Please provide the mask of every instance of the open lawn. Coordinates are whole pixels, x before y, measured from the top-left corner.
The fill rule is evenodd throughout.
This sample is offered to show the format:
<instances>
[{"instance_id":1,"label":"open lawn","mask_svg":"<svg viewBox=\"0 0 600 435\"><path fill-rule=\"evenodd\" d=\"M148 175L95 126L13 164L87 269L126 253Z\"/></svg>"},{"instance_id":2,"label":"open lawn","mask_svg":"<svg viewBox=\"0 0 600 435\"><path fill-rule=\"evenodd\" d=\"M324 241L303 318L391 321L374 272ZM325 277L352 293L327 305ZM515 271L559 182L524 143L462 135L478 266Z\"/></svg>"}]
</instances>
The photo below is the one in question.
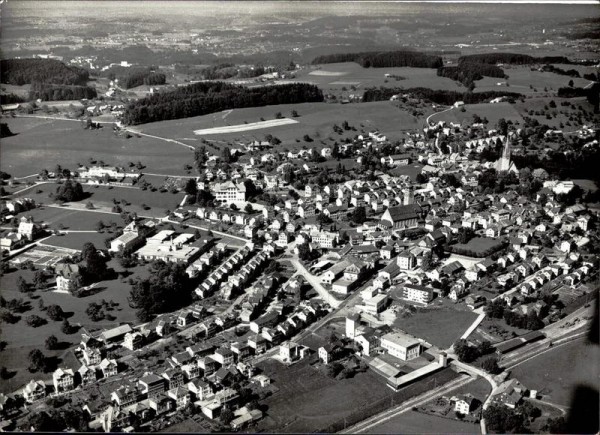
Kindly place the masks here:
<instances>
[{"instance_id":1,"label":"open lawn","mask_svg":"<svg viewBox=\"0 0 600 435\"><path fill-rule=\"evenodd\" d=\"M18 388L28 381L32 376L26 369L29 364L27 358L28 353L35 348L40 349L45 355L60 358L64 358L69 347L80 341L80 332L69 335L63 334L60 329L61 322L48 319L45 312L40 309L39 304L41 299L46 307L55 303L63 309L72 325L80 325L90 330L117 326L122 322L132 322L136 321L134 310L130 308L127 299L129 294L130 286L119 278L100 282L96 285L93 294L80 298L75 297L68 294L42 290L35 291L32 298L16 290L16 281L19 276L23 276L27 282L32 283L34 272L26 270L13 270L1 277L2 295L5 299L22 298L30 303L30 310L18 315L22 318L15 324L3 324L0 339L7 342L7 346L0 354L2 365L7 367L10 372L16 372L12 378L0 381L0 392L9 392ZM91 301L99 303L103 300L108 301L112 300L119 305L109 313L114 316L114 320L105 320L93 323L84 312ZM48 324L35 328L26 325L25 318L33 313L48 320ZM46 350L44 345L46 338L51 335L55 335L62 344L60 350L52 351ZM146 276L145 267L137 267L131 270L133 276ZM114 260L108 264L116 270L121 270ZM50 374L37 374L43 379L51 378Z\"/></svg>"},{"instance_id":2,"label":"open lawn","mask_svg":"<svg viewBox=\"0 0 600 435\"><path fill-rule=\"evenodd\" d=\"M107 231L101 233L95 232L77 232L55 235L44 241L43 244L53 246L65 248L81 250L83 246L86 242L90 242L100 249L105 249L105 245L104 241L109 238L113 238L117 235L112 234Z\"/></svg>"},{"instance_id":3,"label":"open lawn","mask_svg":"<svg viewBox=\"0 0 600 435\"><path fill-rule=\"evenodd\" d=\"M459 339L477 317L475 313L468 311L457 310L449 307L442 308L420 309L415 313L407 317L397 318L393 325L417 337L422 338L441 349L445 349L449 347L458 339Z\"/></svg>"},{"instance_id":4,"label":"open lawn","mask_svg":"<svg viewBox=\"0 0 600 435\"><path fill-rule=\"evenodd\" d=\"M123 221L119 215L110 213L91 212L86 210L75 210L64 207L53 207L45 206L28 211L27 215L31 215L36 222L47 224L50 230L59 229L78 231L95 231L97 222L101 220L106 224L114 221L119 226L123 226Z\"/></svg>"},{"instance_id":5,"label":"open lawn","mask_svg":"<svg viewBox=\"0 0 600 435\"><path fill-rule=\"evenodd\" d=\"M536 389L542 395L544 400L566 406L571 405L572 395L577 387L584 386L597 390L600 374L600 367L596 363L600 357L600 350L597 345L592 345L583 337L568 344L556 348L542 354L512 369L512 376L518 379L531 389Z\"/></svg>"},{"instance_id":6,"label":"open lawn","mask_svg":"<svg viewBox=\"0 0 600 435\"><path fill-rule=\"evenodd\" d=\"M471 394L482 403L483 403L491 392L491 385L485 378L479 377L471 382L452 391L451 395Z\"/></svg>"},{"instance_id":7,"label":"open lawn","mask_svg":"<svg viewBox=\"0 0 600 435\"><path fill-rule=\"evenodd\" d=\"M423 434L430 433L446 433L469 434L478 434L480 430L479 426L470 423L462 422L452 419L443 418L438 416L416 412L411 410L383 422L379 425L372 428L364 433L378 434L419 433Z\"/></svg>"},{"instance_id":8,"label":"open lawn","mask_svg":"<svg viewBox=\"0 0 600 435\"><path fill-rule=\"evenodd\" d=\"M385 385L382 378L376 375L371 371L359 374L352 378L338 381L328 377L309 365L307 360L288 367L274 360L269 360L259 365L266 375L273 379L273 385L278 387L279 391L267 398L264 402L268 407L266 418L258 424L258 430L270 432L312 432L323 428L333 422L348 416L358 409L380 399L393 394Z\"/></svg>"},{"instance_id":9,"label":"open lawn","mask_svg":"<svg viewBox=\"0 0 600 435\"><path fill-rule=\"evenodd\" d=\"M340 141L347 137L354 137L362 132L366 133L377 129L392 139L399 138L404 130L415 130L423 124L410 114L394 106L388 101L383 102L344 104L310 103L237 109L197 117L146 124L137 127L144 133L175 139L196 147L201 146L202 137L194 135L194 131L198 130L240 125L260 122L262 117L265 120L274 120L276 113L281 112L283 116L290 116L293 109L298 112L297 123L244 132L225 133L217 135L210 134L206 139L218 147L237 142L247 142L264 139L265 135L270 134L283 141L276 149L298 149L304 146L319 148L326 146L332 146L334 141ZM344 131L341 136L333 131L333 124L341 125L344 120L357 130ZM309 135L313 142L304 141L304 135ZM219 154L214 149L207 147L208 152Z\"/></svg>"},{"instance_id":10,"label":"open lawn","mask_svg":"<svg viewBox=\"0 0 600 435\"><path fill-rule=\"evenodd\" d=\"M78 163L87 164L90 157L103 161L107 164L127 166L128 162L140 161L147 166L146 171L150 172L170 174L185 174L183 167L194 159L190 150L178 145L151 138L134 136L128 139L114 135L110 124L98 130L83 130L79 122L30 118L4 118L14 135L3 139L0 151L0 159L3 171L17 177L37 173L44 168L52 171L57 164L74 170Z\"/></svg>"}]
</instances>

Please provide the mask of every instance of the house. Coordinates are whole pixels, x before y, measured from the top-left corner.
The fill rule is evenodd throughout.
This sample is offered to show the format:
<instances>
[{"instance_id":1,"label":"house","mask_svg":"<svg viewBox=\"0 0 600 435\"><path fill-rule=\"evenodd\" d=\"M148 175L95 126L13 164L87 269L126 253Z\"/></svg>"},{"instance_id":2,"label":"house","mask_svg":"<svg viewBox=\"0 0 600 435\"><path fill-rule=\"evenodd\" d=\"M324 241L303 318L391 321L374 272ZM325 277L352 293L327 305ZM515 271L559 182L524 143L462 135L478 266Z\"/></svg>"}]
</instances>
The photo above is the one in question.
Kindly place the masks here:
<instances>
[{"instance_id":1,"label":"house","mask_svg":"<svg viewBox=\"0 0 600 435\"><path fill-rule=\"evenodd\" d=\"M32 217L29 216L25 217L25 216L20 219L20 222L18 228L17 233L24 238L29 241L33 241L37 237L41 230L38 224L34 223Z\"/></svg>"},{"instance_id":2,"label":"house","mask_svg":"<svg viewBox=\"0 0 600 435\"><path fill-rule=\"evenodd\" d=\"M181 409L185 408L190 401L191 397L190 391L184 386L182 386L171 389L167 392L167 396L171 398L175 401L176 409Z\"/></svg>"},{"instance_id":3,"label":"house","mask_svg":"<svg viewBox=\"0 0 600 435\"><path fill-rule=\"evenodd\" d=\"M213 359L223 366L227 366L233 364L234 362L234 358L235 354L230 350L225 348L221 348L217 349L212 357Z\"/></svg>"},{"instance_id":4,"label":"house","mask_svg":"<svg viewBox=\"0 0 600 435\"><path fill-rule=\"evenodd\" d=\"M403 251L398 255L397 260L398 267L402 270L409 270L413 269L416 265L416 257L409 251Z\"/></svg>"},{"instance_id":5,"label":"house","mask_svg":"<svg viewBox=\"0 0 600 435\"><path fill-rule=\"evenodd\" d=\"M417 358L421 353L421 345L418 340L400 332L392 332L382 335L380 345L383 349L387 350L389 354L402 360L405 361L411 360Z\"/></svg>"},{"instance_id":6,"label":"house","mask_svg":"<svg viewBox=\"0 0 600 435\"><path fill-rule=\"evenodd\" d=\"M280 345L280 349L279 356L283 362L290 363L304 358L309 351L309 349L305 346L299 345L298 343L291 341L286 341Z\"/></svg>"},{"instance_id":7,"label":"house","mask_svg":"<svg viewBox=\"0 0 600 435\"><path fill-rule=\"evenodd\" d=\"M123 342L123 346L132 351L139 349L144 346L144 339L142 334L138 332L131 332L126 334Z\"/></svg>"},{"instance_id":8,"label":"house","mask_svg":"<svg viewBox=\"0 0 600 435\"><path fill-rule=\"evenodd\" d=\"M363 354L367 356L372 356L374 349L380 345L380 336L371 328L365 328L362 334L356 336L354 340L360 347Z\"/></svg>"},{"instance_id":9,"label":"house","mask_svg":"<svg viewBox=\"0 0 600 435\"><path fill-rule=\"evenodd\" d=\"M177 316L176 323L178 327L183 328L190 325L192 323L196 320L191 311L187 310L184 310Z\"/></svg>"},{"instance_id":10,"label":"house","mask_svg":"<svg viewBox=\"0 0 600 435\"><path fill-rule=\"evenodd\" d=\"M174 369L169 369L163 372L161 375L166 381L166 389L171 390L180 387L184 382L184 378L183 373L181 370L173 368Z\"/></svg>"},{"instance_id":11,"label":"house","mask_svg":"<svg viewBox=\"0 0 600 435\"><path fill-rule=\"evenodd\" d=\"M434 292L433 288L412 284L404 284L402 287L402 298L408 301L415 302L427 305L433 299Z\"/></svg>"},{"instance_id":12,"label":"house","mask_svg":"<svg viewBox=\"0 0 600 435\"><path fill-rule=\"evenodd\" d=\"M110 397L114 405L118 408L124 408L129 406L137 402L140 396L140 392L135 386L129 385L122 385L112 392Z\"/></svg>"},{"instance_id":13,"label":"house","mask_svg":"<svg viewBox=\"0 0 600 435\"><path fill-rule=\"evenodd\" d=\"M87 366L88 365L83 365L76 371L77 383L80 385L85 386L89 385L93 383L97 380L96 375L96 370Z\"/></svg>"},{"instance_id":14,"label":"house","mask_svg":"<svg viewBox=\"0 0 600 435\"><path fill-rule=\"evenodd\" d=\"M68 391L74 389L74 383L75 377L72 369L65 369L59 368L53 372L53 383L56 394L57 393Z\"/></svg>"},{"instance_id":15,"label":"house","mask_svg":"<svg viewBox=\"0 0 600 435\"><path fill-rule=\"evenodd\" d=\"M111 376L115 376L118 372L118 366L116 360L112 359L108 359L106 358L101 361L101 362L98 367L102 373L104 378L110 377Z\"/></svg>"},{"instance_id":16,"label":"house","mask_svg":"<svg viewBox=\"0 0 600 435\"><path fill-rule=\"evenodd\" d=\"M63 263L59 263L54 266L56 275L56 279L57 291L67 293L71 293L78 289L81 284L79 266L76 264Z\"/></svg>"},{"instance_id":17,"label":"house","mask_svg":"<svg viewBox=\"0 0 600 435\"><path fill-rule=\"evenodd\" d=\"M211 189L213 194L215 195L217 201L228 203L237 202L246 202L246 186L242 183L236 183L232 181L227 181L223 183L217 183L213 185Z\"/></svg>"},{"instance_id":18,"label":"house","mask_svg":"<svg viewBox=\"0 0 600 435\"><path fill-rule=\"evenodd\" d=\"M165 391L166 379L162 377L156 375L152 373L148 373L138 380L138 384L142 387L142 393L146 394L148 398L151 398L159 396Z\"/></svg>"},{"instance_id":19,"label":"house","mask_svg":"<svg viewBox=\"0 0 600 435\"><path fill-rule=\"evenodd\" d=\"M196 400L205 400L213 395L212 388L210 384L200 379L195 379L192 381L188 382L187 387L190 392Z\"/></svg>"},{"instance_id":20,"label":"house","mask_svg":"<svg viewBox=\"0 0 600 435\"><path fill-rule=\"evenodd\" d=\"M340 347L335 344L328 344L321 346L318 350L318 357L322 360L324 364L328 364L336 358L340 351Z\"/></svg>"},{"instance_id":21,"label":"house","mask_svg":"<svg viewBox=\"0 0 600 435\"><path fill-rule=\"evenodd\" d=\"M470 415L471 411L475 408L475 404L476 400L475 398L469 395L462 395L455 398L454 411L457 413L464 415Z\"/></svg>"},{"instance_id":22,"label":"house","mask_svg":"<svg viewBox=\"0 0 600 435\"><path fill-rule=\"evenodd\" d=\"M46 386L44 382L40 380L31 380L23 389L23 397L27 403L32 403L45 397L46 397Z\"/></svg>"}]
</instances>

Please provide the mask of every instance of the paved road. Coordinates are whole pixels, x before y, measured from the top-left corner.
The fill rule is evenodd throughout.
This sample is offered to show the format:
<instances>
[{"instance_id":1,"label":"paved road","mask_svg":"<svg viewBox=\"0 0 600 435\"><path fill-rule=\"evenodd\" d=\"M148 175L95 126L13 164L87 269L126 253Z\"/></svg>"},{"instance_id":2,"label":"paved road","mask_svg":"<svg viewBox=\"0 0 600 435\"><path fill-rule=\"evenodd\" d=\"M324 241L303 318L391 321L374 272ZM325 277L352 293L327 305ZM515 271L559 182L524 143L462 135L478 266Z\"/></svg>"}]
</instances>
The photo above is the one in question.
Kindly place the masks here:
<instances>
[{"instance_id":1,"label":"paved road","mask_svg":"<svg viewBox=\"0 0 600 435\"><path fill-rule=\"evenodd\" d=\"M308 283L312 286L323 299L327 303L334 308L338 308L341 304L342 301L338 300L331 295L327 289L325 289L318 278L310 273L298 259L294 257L288 259L299 275L303 276Z\"/></svg>"},{"instance_id":2,"label":"paved road","mask_svg":"<svg viewBox=\"0 0 600 435\"><path fill-rule=\"evenodd\" d=\"M468 375L463 375L455 379L432 390L430 390L399 405L369 418L338 433L362 433L371 429L375 428L382 423L410 410L414 407L420 406L430 401L435 398L448 393L473 381L475 379Z\"/></svg>"},{"instance_id":3,"label":"paved road","mask_svg":"<svg viewBox=\"0 0 600 435\"><path fill-rule=\"evenodd\" d=\"M434 116L441 114L445 112L451 111L451 110L455 108L453 106L449 108L439 112L436 112L430 115L426 118L426 123L428 127L429 125L430 119Z\"/></svg>"}]
</instances>

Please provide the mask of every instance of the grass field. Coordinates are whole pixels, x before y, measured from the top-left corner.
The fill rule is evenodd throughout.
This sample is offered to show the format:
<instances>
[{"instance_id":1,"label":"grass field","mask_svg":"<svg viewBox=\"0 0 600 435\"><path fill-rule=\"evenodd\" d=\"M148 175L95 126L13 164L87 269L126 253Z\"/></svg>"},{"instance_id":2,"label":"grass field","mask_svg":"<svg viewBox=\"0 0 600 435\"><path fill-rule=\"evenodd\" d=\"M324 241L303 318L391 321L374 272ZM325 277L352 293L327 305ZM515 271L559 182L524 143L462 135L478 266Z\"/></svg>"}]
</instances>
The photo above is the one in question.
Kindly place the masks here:
<instances>
[{"instance_id":1,"label":"grass field","mask_svg":"<svg viewBox=\"0 0 600 435\"><path fill-rule=\"evenodd\" d=\"M502 246L502 242L498 241L497 239L485 237L474 237L465 244L458 243L453 245L453 249L456 249L456 252L463 255L468 255L463 252L466 251L471 251L475 256L480 257L484 255L488 251L494 251L498 249Z\"/></svg>"},{"instance_id":2,"label":"grass field","mask_svg":"<svg viewBox=\"0 0 600 435\"><path fill-rule=\"evenodd\" d=\"M277 149L297 149L303 146L322 148L321 139L329 146L333 143L326 139L330 136L339 141L346 137L352 137L364 130L366 132L378 129L392 139L401 137L403 131L418 129L423 123L411 115L395 107L389 102L382 102L347 104L310 103L259 107L233 110L191 118L165 121L143 125L138 127L144 133L175 139L193 146L200 146L202 138L194 135L194 130L240 125L246 123L252 123L274 119L277 112L281 112L283 116L290 116L292 110L296 110L300 116L295 119L298 123L245 132L227 133L206 137L220 147L230 142L248 142L254 140L262 140L267 133L277 137L283 142ZM340 125L345 120L358 131L347 131L342 135L335 134L332 128L334 124ZM302 139L306 133L315 141L307 143Z\"/></svg>"},{"instance_id":3,"label":"grass field","mask_svg":"<svg viewBox=\"0 0 600 435\"><path fill-rule=\"evenodd\" d=\"M15 282L19 276L23 276L27 282L32 282L33 272L26 270L14 270L2 276L2 295L5 299L22 298L26 301L30 301L30 310L21 314L22 318L16 324L3 324L0 338L7 342L7 346L0 354L2 365L7 367L10 372L17 372L11 379L0 381L0 392L11 392L25 383L33 376L25 369L28 365L27 356L30 351L37 348L41 350L47 356L64 358L67 348L80 341L80 333L69 335L63 334L60 329L61 323L47 319L45 312L39 309L39 299L43 300L45 306L58 303L67 315L72 325L79 324L85 328L94 329L105 327L113 327L122 322L132 322L136 321L134 310L130 308L127 299L129 294L130 286L119 279L108 280L100 282L96 287L97 292L88 296L79 298L66 294L47 291L35 291L31 299L26 295L17 291ZM90 302L99 302L103 300L108 301L112 300L119 304L117 308L110 312L116 319L108 321L92 322L84 312ZM48 320L47 324L37 328L32 328L25 323L25 318L31 314L35 314ZM44 348L45 339L50 335L55 335L62 344L63 350L49 351ZM133 275L146 276L145 267L137 267L132 269ZM109 265L117 270L122 270L113 260ZM52 374L40 374L35 377L49 378Z\"/></svg>"},{"instance_id":4,"label":"grass field","mask_svg":"<svg viewBox=\"0 0 600 435\"><path fill-rule=\"evenodd\" d=\"M447 307L436 309L422 309L408 317L395 319L394 326L399 328L417 337L422 338L441 349L446 349L462 336L462 335L477 317L477 314L467 311L458 310Z\"/></svg>"},{"instance_id":5,"label":"grass field","mask_svg":"<svg viewBox=\"0 0 600 435\"><path fill-rule=\"evenodd\" d=\"M597 390L600 373L600 368L596 362L600 357L600 350L597 345L590 345L584 337L573 342L549 351L526 362L512 369L512 376L520 380L530 389L537 389L545 400L562 405L569 406L576 386L584 385Z\"/></svg>"},{"instance_id":6,"label":"grass field","mask_svg":"<svg viewBox=\"0 0 600 435\"><path fill-rule=\"evenodd\" d=\"M127 139L115 136L109 124L100 130L90 131L83 130L78 122L29 118L4 118L15 136L3 138L0 153L3 171L17 177L37 173L44 168L52 171L57 164L73 169L80 163L87 164L90 156L111 165L127 165L130 161L135 162L140 161L147 166L146 171L151 172L184 175L183 165L192 162L193 155L190 150L178 145L146 137L134 137Z\"/></svg>"},{"instance_id":7,"label":"grass field","mask_svg":"<svg viewBox=\"0 0 600 435\"><path fill-rule=\"evenodd\" d=\"M574 78L549 72L531 71L530 66L513 66L503 66L505 73L510 78L506 79L485 77L481 80L476 81L476 91L486 91L490 90L516 92L528 95L533 95L545 93L544 88L554 93L561 87L567 87L570 80L573 79L575 87L585 87L590 81L580 78ZM508 81L509 86L498 86L497 83L507 83ZM534 89L530 88L531 84Z\"/></svg>"},{"instance_id":8,"label":"grass field","mask_svg":"<svg viewBox=\"0 0 600 435\"><path fill-rule=\"evenodd\" d=\"M565 124L569 121L569 117L574 116L576 120L579 111L579 105L591 116L593 116L593 106L583 97L566 99L547 96L541 96L534 98L529 98L522 103L518 102L514 105L515 109L523 116L527 116L537 120L541 124L545 124L552 128L559 129L565 131L573 131L582 126L576 121L571 121L569 126ZM575 106L574 108L570 106L562 106L561 103L565 101ZM549 107L550 101L554 101L557 107L553 109ZM592 124L583 118L583 124ZM546 118L546 114L551 114L551 119ZM533 114L528 113L533 110Z\"/></svg>"},{"instance_id":9,"label":"grass field","mask_svg":"<svg viewBox=\"0 0 600 435\"><path fill-rule=\"evenodd\" d=\"M458 91L466 89L451 79L437 76L436 68L415 68L407 67L385 68L364 68L354 62L317 65L311 69L304 70L297 74L296 79L316 84L325 91L339 91L343 86L348 89L347 93L357 93L349 88L354 85L359 93L370 87L400 87L404 88L419 87L425 87L433 89L452 90ZM385 74L394 75L404 77L404 80L397 80L392 77L385 78Z\"/></svg>"},{"instance_id":10,"label":"grass field","mask_svg":"<svg viewBox=\"0 0 600 435\"><path fill-rule=\"evenodd\" d=\"M514 105L504 102L505 103L489 104L485 103L479 104L469 104L462 107L466 108L464 112L458 109L454 108L448 111L434 115L430 119L431 124L440 121L459 123L467 122L472 123L474 114L483 118L487 118L489 122L488 127L491 129L495 127L499 119L503 118L514 123L522 123L523 119L521 115Z\"/></svg>"},{"instance_id":11,"label":"grass field","mask_svg":"<svg viewBox=\"0 0 600 435\"><path fill-rule=\"evenodd\" d=\"M419 433L423 434L430 433L445 433L468 434L478 434L480 430L478 425L421 413L411 410L384 422L379 425L372 428L365 432L373 434L395 434L404 433L402 434Z\"/></svg>"},{"instance_id":12,"label":"grass field","mask_svg":"<svg viewBox=\"0 0 600 435\"><path fill-rule=\"evenodd\" d=\"M59 247L81 250L83 246L86 242L91 242L98 248L103 249L105 248L104 239L115 237L115 235L105 231L101 233L93 232L82 232L55 235L44 241L44 245L49 245Z\"/></svg>"},{"instance_id":13,"label":"grass field","mask_svg":"<svg viewBox=\"0 0 600 435\"><path fill-rule=\"evenodd\" d=\"M354 411L375 401L391 395L391 391L386 387L382 379L370 371L359 374L352 378L339 381L330 378L308 365L307 361L303 361L288 368L277 361L270 360L260 364L265 374L273 379L273 384L281 390L268 398L263 402L268 406L267 417L259 423L258 430L270 432L312 432L324 427L332 422L350 415Z\"/></svg>"}]
</instances>

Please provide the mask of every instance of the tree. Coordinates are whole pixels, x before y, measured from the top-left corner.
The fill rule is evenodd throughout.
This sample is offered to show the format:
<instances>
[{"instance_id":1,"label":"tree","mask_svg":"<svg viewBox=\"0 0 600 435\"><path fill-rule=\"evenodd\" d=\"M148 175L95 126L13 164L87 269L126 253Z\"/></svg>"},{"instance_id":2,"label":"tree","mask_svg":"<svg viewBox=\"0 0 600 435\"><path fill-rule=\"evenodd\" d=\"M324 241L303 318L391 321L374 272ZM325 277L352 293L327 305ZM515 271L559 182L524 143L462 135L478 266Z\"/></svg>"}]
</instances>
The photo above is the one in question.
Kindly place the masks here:
<instances>
[{"instance_id":1,"label":"tree","mask_svg":"<svg viewBox=\"0 0 600 435\"><path fill-rule=\"evenodd\" d=\"M85 264L82 275L83 275L84 281L88 283L100 281L106 276L107 272L106 258L100 255L99 251L96 248L90 241L84 244L82 250L81 257Z\"/></svg>"},{"instance_id":2,"label":"tree","mask_svg":"<svg viewBox=\"0 0 600 435\"><path fill-rule=\"evenodd\" d=\"M299 115L297 111L296 110L292 110L291 112L291 116L295 118L295 117L299 117Z\"/></svg>"},{"instance_id":3,"label":"tree","mask_svg":"<svg viewBox=\"0 0 600 435\"><path fill-rule=\"evenodd\" d=\"M41 289L45 288L47 280L46 274L42 271L36 271L35 275L34 276L33 282L36 288L37 289Z\"/></svg>"},{"instance_id":4,"label":"tree","mask_svg":"<svg viewBox=\"0 0 600 435\"><path fill-rule=\"evenodd\" d=\"M251 203L247 203L244 209L246 213L250 214L254 212L254 210Z\"/></svg>"},{"instance_id":5,"label":"tree","mask_svg":"<svg viewBox=\"0 0 600 435\"><path fill-rule=\"evenodd\" d=\"M59 344L57 337L53 335L48 336L45 341L45 346L47 350L54 350L58 348L58 342Z\"/></svg>"},{"instance_id":6,"label":"tree","mask_svg":"<svg viewBox=\"0 0 600 435\"><path fill-rule=\"evenodd\" d=\"M498 433L524 433L525 431L523 416L501 404L493 404L483 411L483 418L485 418L487 428L492 431Z\"/></svg>"},{"instance_id":7,"label":"tree","mask_svg":"<svg viewBox=\"0 0 600 435\"><path fill-rule=\"evenodd\" d=\"M428 271L432 269L433 265L433 256L431 251L427 251L423 256L421 267L423 271Z\"/></svg>"},{"instance_id":8,"label":"tree","mask_svg":"<svg viewBox=\"0 0 600 435\"><path fill-rule=\"evenodd\" d=\"M197 182L195 181L196 180L191 178L187 180L184 191L185 190L186 194L191 196L195 199L198 192L197 186Z\"/></svg>"},{"instance_id":9,"label":"tree","mask_svg":"<svg viewBox=\"0 0 600 435\"><path fill-rule=\"evenodd\" d=\"M36 328L43 325L47 323L47 321L38 315L32 314L26 318L26 323L30 326Z\"/></svg>"},{"instance_id":10,"label":"tree","mask_svg":"<svg viewBox=\"0 0 600 435\"><path fill-rule=\"evenodd\" d=\"M524 401L519 408L519 409L521 413L528 421L532 421L541 416L542 414L540 408L536 407L532 403L528 401Z\"/></svg>"},{"instance_id":11,"label":"tree","mask_svg":"<svg viewBox=\"0 0 600 435\"><path fill-rule=\"evenodd\" d=\"M49 306L48 306L46 311L49 318L54 321L60 321L64 319L64 315L65 315L62 309L59 305L54 304Z\"/></svg>"},{"instance_id":12,"label":"tree","mask_svg":"<svg viewBox=\"0 0 600 435\"><path fill-rule=\"evenodd\" d=\"M20 292L25 293L29 292L29 286L28 284L23 277L19 276L17 279L16 284L17 284L17 288Z\"/></svg>"},{"instance_id":13,"label":"tree","mask_svg":"<svg viewBox=\"0 0 600 435\"><path fill-rule=\"evenodd\" d=\"M497 130L499 134L503 135L507 135L508 131L508 125L507 121L503 118L500 118L497 123Z\"/></svg>"},{"instance_id":14,"label":"tree","mask_svg":"<svg viewBox=\"0 0 600 435\"><path fill-rule=\"evenodd\" d=\"M458 229L458 242L461 244L465 244L469 242L474 235L474 231L470 228L462 227Z\"/></svg>"},{"instance_id":15,"label":"tree","mask_svg":"<svg viewBox=\"0 0 600 435\"><path fill-rule=\"evenodd\" d=\"M38 349L33 349L28 355L29 366L29 370L33 372L41 371L45 372L47 367L46 358L42 352Z\"/></svg>"},{"instance_id":16,"label":"tree","mask_svg":"<svg viewBox=\"0 0 600 435\"><path fill-rule=\"evenodd\" d=\"M367 219L366 211L364 206L360 206L355 208L352 214L352 221L358 224L360 224L364 223Z\"/></svg>"},{"instance_id":17,"label":"tree","mask_svg":"<svg viewBox=\"0 0 600 435\"><path fill-rule=\"evenodd\" d=\"M463 339L459 339L454 345L454 350L460 361L468 363L474 361L479 355L477 348L468 344L467 340Z\"/></svg>"},{"instance_id":18,"label":"tree","mask_svg":"<svg viewBox=\"0 0 600 435\"><path fill-rule=\"evenodd\" d=\"M497 374L501 372L503 370L499 367L497 358L493 357L485 359L481 364L481 367L487 372L491 374Z\"/></svg>"},{"instance_id":19,"label":"tree","mask_svg":"<svg viewBox=\"0 0 600 435\"><path fill-rule=\"evenodd\" d=\"M68 320L69 319L64 319L61 325L61 332L67 335L69 335L73 333L73 328Z\"/></svg>"},{"instance_id":20,"label":"tree","mask_svg":"<svg viewBox=\"0 0 600 435\"><path fill-rule=\"evenodd\" d=\"M229 425L234 418L234 414L233 413L229 408L226 408L222 410L219 418L221 422L225 425Z\"/></svg>"}]
</instances>

